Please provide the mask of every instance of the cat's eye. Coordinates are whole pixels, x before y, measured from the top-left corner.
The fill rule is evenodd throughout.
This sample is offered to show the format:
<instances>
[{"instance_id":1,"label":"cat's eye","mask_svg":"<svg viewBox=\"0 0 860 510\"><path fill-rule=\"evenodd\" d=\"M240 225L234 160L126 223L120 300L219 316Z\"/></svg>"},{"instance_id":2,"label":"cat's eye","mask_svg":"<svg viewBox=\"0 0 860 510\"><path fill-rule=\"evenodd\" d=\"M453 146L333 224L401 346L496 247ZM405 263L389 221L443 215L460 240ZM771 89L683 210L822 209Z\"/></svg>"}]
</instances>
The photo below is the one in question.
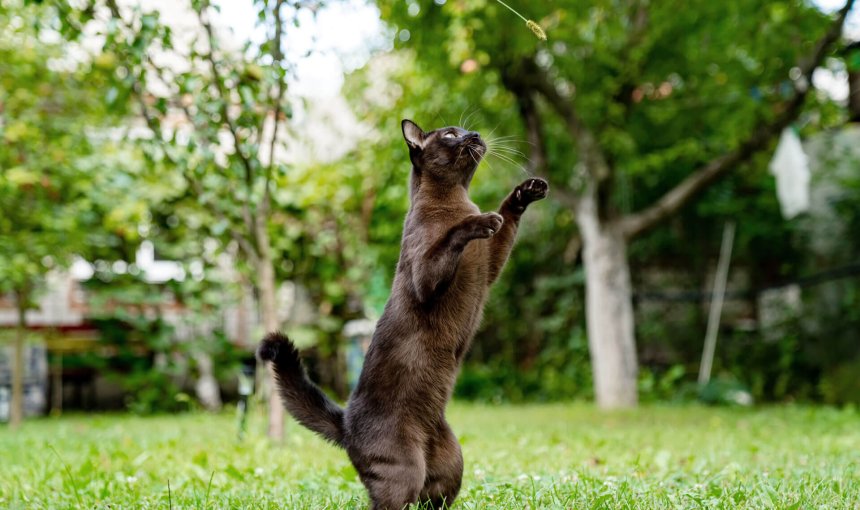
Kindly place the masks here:
<instances>
[{"instance_id":1,"label":"cat's eye","mask_svg":"<svg viewBox=\"0 0 860 510\"><path fill-rule=\"evenodd\" d=\"M448 132L443 135L443 138L455 138L458 136L453 132Z\"/></svg>"}]
</instances>

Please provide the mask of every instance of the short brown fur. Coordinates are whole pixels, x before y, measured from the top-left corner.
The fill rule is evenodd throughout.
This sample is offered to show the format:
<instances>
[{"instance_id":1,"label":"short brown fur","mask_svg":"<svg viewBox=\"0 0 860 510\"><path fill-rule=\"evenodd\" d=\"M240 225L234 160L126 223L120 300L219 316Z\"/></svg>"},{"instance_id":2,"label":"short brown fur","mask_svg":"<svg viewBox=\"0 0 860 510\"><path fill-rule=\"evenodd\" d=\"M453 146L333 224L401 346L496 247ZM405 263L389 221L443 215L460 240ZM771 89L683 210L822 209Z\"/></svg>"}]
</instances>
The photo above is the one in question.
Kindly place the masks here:
<instances>
[{"instance_id":1,"label":"short brown fur","mask_svg":"<svg viewBox=\"0 0 860 510\"><path fill-rule=\"evenodd\" d=\"M464 467L460 446L443 414L451 396L459 368L480 323L489 287L497 279L511 251L520 217L530 203L545 197L548 187L542 179L529 179L515 188L502 203L498 212L482 213L468 197L468 186L487 147L477 133L451 127L425 133L411 121L404 120L402 126L413 166L410 187L411 206L405 221L400 256L389 301L375 331L360 378L346 410L341 410L308 380L294 347L283 334L270 334L260 346L259 358L271 361L286 408L303 424L346 449L370 495L373 509L398 510L414 502L429 502L435 508L451 505L459 492Z\"/></svg>"}]
</instances>

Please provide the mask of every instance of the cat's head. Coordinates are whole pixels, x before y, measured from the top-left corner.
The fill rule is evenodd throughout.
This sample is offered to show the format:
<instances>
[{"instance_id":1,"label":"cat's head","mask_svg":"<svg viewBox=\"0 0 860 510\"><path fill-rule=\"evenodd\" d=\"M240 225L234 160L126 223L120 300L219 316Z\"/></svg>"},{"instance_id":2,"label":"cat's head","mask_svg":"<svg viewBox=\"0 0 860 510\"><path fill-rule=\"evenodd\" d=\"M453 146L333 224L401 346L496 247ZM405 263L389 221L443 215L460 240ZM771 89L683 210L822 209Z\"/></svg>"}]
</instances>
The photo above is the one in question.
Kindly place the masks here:
<instances>
[{"instance_id":1,"label":"cat's head","mask_svg":"<svg viewBox=\"0 0 860 510\"><path fill-rule=\"evenodd\" d=\"M407 119L402 121L402 131L407 144L414 169L423 178L429 178L441 184L468 186L477 167L487 150L487 146L477 132L469 131L459 127L445 127L426 133L412 121Z\"/></svg>"}]
</instances>

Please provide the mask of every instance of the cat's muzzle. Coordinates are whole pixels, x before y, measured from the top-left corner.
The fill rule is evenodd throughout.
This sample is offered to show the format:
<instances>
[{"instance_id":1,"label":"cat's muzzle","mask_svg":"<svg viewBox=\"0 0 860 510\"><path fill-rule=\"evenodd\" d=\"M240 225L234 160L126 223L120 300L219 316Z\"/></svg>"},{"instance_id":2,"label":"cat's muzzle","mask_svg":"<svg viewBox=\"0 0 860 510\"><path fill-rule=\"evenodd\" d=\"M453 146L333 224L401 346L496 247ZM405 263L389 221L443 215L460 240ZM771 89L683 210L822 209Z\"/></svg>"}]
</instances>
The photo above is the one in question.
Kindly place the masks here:
<instances>
[{"instance_id":1,"label":"cat's muzzle","mask_svg":"<svg viewBox=\"0 0 860 510\"><path fill-rule=\"evenodd\" d=\"M468 144L469 150L474 153L478 156L483 157L487 151L487 147L485 143L478 136L474 136L470 138Z\"/></svg>"}]
</instances>

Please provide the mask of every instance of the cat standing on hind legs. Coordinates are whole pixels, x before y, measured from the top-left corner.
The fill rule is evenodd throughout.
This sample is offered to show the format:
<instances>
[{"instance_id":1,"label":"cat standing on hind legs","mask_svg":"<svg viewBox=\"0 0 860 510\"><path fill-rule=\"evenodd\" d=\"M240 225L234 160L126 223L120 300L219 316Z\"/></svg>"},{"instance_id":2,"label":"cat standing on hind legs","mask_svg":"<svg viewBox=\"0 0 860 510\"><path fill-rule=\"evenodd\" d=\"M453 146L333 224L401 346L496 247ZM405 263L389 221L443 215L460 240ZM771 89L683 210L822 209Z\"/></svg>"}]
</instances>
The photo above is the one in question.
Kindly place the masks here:
<instances>
[{"instance_id":1,"label":"cat standing on hind legs","mask_svg":"<svg viewBox=\"0 0 860 510\"><path fill-rule=\"evenodd\" d=\"M346 450L369 493L373 510L399 510L412 503L430 503L434 509L452 504L459 491L464 470L460 446L445 418L445 408L450 399L462 360L478 327L490 285L497 279L512 249L521 215L532 202L543 199L549 190L545 180L530 178L512 190L497 212L482 213L467 194L473 176L487 149L479 134L453 126L425 132L410 120L403 120L402 128L412 165L410 184L410 208L404 224L400 255L389 300L376 327L359 380L346 409L340 408L309 380L292 343L282 333L271 333L261 343L258 353L260 359L271 362L284 406L300 423Z\"/></svg>"}]
</instances>

